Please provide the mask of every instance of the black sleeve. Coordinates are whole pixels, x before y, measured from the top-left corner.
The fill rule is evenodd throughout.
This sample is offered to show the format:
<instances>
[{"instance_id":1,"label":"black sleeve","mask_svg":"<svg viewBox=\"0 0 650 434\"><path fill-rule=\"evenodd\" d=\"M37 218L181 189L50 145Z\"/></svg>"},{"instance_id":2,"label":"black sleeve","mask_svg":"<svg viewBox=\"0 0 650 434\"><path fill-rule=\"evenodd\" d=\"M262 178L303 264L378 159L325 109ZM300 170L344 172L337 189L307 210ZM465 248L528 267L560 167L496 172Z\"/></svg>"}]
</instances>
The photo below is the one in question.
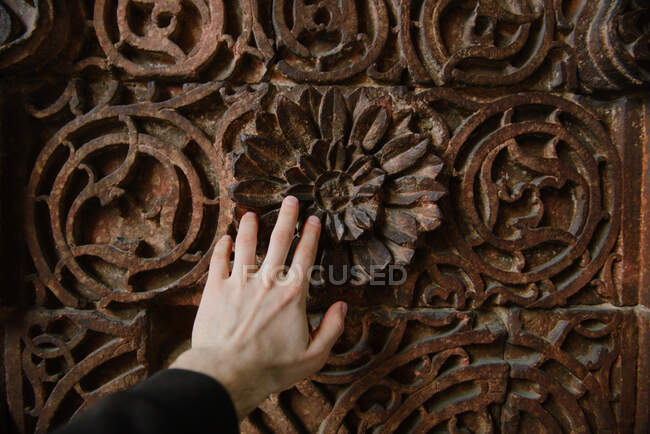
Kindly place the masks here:
<instances>
[{"instance_id":1,"label":"black sleeve","mask_svg":"<svg viewBox=\"0 0 650 434\"><path fill-rule=\"evenodd\" d=\"M167 369L157 373L133 388L104 397L59 429L56 434L92 433L96 434L131 433L135 434L196 433L239 433L238 423L234 406L228 393L222 385L211 377L192 371L180 369Z\"/></svg>"}]
</instances>

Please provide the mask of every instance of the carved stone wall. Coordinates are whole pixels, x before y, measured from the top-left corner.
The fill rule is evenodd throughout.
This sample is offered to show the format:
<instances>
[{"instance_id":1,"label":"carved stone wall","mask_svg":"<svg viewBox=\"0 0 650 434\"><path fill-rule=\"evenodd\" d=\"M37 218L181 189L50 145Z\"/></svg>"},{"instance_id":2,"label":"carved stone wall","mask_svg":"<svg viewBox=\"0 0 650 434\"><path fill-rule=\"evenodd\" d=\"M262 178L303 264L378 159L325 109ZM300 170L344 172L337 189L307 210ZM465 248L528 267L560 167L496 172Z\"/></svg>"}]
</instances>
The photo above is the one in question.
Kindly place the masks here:
<instances>
[{"instance_id":1,"label":"carved stone wall","mask_svg":"<svg viewBox=\"0 0 650 434\"><path fill-rule=\"evenodd\" d=\"M253 209L260 215L262 254L283 195L297 195L304 214L318 213L325 224L317 262L340 272L358 265L361 282L312 286L307 306L314 326L328 305L341 298L351 304L345 331L321 373L267 400L241 424L244 433L454 432L648 432L650 355L650 3L641 0L4 0L0 2L0 177L3 286L1 290L3 427L10 432L47 432L106 394L129 386L166 365L187 346L213 243L224 233L235 234L242 211ZM370 274L401 264L408 271L400 285L375 285Z\"/></svg>"}]
</instances>

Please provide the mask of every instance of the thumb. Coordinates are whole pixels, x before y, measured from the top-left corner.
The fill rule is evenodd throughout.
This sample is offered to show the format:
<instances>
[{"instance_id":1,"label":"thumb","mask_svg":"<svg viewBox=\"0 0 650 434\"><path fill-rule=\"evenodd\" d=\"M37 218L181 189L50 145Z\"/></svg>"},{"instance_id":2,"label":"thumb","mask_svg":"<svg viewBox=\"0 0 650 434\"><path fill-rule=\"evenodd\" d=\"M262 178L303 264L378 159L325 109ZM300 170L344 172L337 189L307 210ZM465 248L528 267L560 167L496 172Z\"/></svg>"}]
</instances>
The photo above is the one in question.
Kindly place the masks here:
<instances>
[{"instance_id":1,"label":"thumb","mask_svg":"<svg viewBox=\"0 0 650 434\"><path fill-rule=\"evenodd\" d=\"M344 328L344 322L348 307L345 302L339 302L330 306L323 318L319 326L314 333L313 338L306 352L307 358L312 359L322 360L322 364L316 369L320 369L325 362L327 357L335 343L342 333Z\"/></svg>"}]
</instances>

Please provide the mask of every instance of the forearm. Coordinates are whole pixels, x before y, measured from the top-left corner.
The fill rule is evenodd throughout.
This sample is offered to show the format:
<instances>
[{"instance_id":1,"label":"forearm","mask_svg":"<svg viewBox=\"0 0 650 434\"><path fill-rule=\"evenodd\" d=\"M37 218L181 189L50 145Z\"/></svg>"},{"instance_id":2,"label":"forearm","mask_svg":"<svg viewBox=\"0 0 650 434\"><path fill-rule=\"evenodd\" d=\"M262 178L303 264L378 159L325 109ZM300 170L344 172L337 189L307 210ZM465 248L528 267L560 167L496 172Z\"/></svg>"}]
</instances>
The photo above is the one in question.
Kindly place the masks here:
<instances>
[{"instance_id":1,"label":"forearm","mask_svg":"<svg viewBox=\"0 0 650 434\"><path fill-rule=\"evenodd\" d=\"M188 370L176 369L168 369L158 373L131 389L105 397L93 405L86 411L75 417L66 425L55 433L60 434L69 434L93 432L98 434L125 433L143 434L156 433L203 433L207 432L238 433L238 424L234 406L226 389L218 382L209 376Z\"/></svg>"}]
</instances>

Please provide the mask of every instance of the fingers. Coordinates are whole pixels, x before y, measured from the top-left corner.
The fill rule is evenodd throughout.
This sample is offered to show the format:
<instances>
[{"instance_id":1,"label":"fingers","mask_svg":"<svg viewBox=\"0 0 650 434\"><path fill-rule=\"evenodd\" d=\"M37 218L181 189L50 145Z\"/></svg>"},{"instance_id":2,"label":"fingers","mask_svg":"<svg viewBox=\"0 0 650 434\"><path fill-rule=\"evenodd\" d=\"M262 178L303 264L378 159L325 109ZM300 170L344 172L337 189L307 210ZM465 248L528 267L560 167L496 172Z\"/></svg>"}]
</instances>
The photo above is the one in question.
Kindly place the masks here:
<instances>
[{"instance_id":1,"label":"fingers","mask_svg":"<svg viewBox=\"0 0 650 434\"><path fill-rule=\"evenodd\" d=\"M292 196L287 196L283 201L277 220L270 239L268 251L262 267L267 271L271 271L284 264L294 236L299 210L297 197Z\"/></svg>"},{"instance_id":2,"label":"fingers","mask_svg":"<svg viewBox=\"0 0 650 434\"><path fill-rule=\"evenodd\" d=\"M325 314L319 326L315 332L312 340L307 350L306 355L308 359L314 359L322 362L321 366L315 369L320 369L325 362L328 355L337 340L343 332L345 318L347 311L347 304L344 302L339 302L332 305Z\"/></svg>"},{"instance_id":3,"label":"fingers","mask_svg":"<svg viewBox=\"0 0 650 434\"><path fill-rule=\"evenodd\" d=\"M297 275L302 277L302 283L306 282L310 277L311 268L314 264L316 256L321 227L320 220L315 216L310 216L306 221L301 238L297 246L293 257L292 268Z\"/></svg>"},{"instance_id":4,"label":"fingers","mask_svg":"<svg viewBox=\"0 0 650 434\"><path fill-rule=\"evenodd\" d=\"M229 266L232 243L231 236L225 235L219 239L214 248L211 259L208 275L208 281L215 278L220 279L226 279L229 275Z\"/></svg>"},{"instance_id":5,"label":"fingers","mask_svg":"<svg viewBox=\"0 0 650 434\"><path fill-rule=\"evenodd\" d=\"M254 267L256 264L257 226L257 218L255 214L251 212L247 212L241 219L235 243L235 255L232 273L239 281L245 281L245 276L249 271L250 267Z\"/></svg>"}]
</instances>

